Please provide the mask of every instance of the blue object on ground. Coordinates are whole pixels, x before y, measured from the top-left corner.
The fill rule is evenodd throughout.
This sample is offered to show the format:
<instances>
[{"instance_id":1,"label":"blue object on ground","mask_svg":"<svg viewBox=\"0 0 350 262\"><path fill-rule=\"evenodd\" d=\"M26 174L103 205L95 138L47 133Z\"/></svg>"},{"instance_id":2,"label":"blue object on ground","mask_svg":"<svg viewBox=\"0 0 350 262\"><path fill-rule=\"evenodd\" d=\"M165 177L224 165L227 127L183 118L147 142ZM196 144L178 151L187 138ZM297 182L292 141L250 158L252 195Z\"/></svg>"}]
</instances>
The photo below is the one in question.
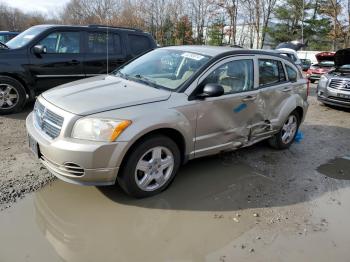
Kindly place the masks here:
<instances>
[{"instance_id":1,"label":"blue object on ground","mask_svg":"<svg viewBox=\"0 0 350 262\"><path fill-rule=\"evenodd\" d=\"M299 129L296 135L295 140L296 143L300 143L303 138L304 138L304 135Z\"/></svg>"}]
</instances>

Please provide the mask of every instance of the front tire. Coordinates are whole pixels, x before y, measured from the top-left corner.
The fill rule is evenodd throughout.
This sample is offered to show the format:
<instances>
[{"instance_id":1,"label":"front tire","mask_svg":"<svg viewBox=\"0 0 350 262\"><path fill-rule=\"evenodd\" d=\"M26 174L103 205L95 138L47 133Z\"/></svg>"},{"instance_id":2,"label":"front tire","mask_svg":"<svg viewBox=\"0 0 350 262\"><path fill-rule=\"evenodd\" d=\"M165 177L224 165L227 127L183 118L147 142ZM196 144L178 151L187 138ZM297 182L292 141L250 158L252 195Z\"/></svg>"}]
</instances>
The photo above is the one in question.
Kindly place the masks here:
<instances>
[{"instance_id":1,"label":"front tire","mask_svg":"<svg viewBox=\"0 0 350 262\"><path fill-rule=\"evenodd\" d=\"M12 113L19 112L22 110L25 103L26 97L26 93L25 89L21 83L11 77L1 76L0 79L0 115L10 114Z\"/></svg>"},{"instance_id":2,"label":"front tire","mask_svg":"<svg viewBox=\"0 0 350 262\"><path fill-rule=\"evenodd\" d=\"M294 141L300 125L300 118L298 114L294 110L288 117L284 123L280 131L268 140L270 146L276 149L285 149L289 148Z\"/></svg>"},{"instance_id":3,"label":"front tire","mask_svg":"<svg viewBox=\"0 0 350 262\"><path fill-rule=\"evenodd\" d=\"M181 160L179 148L173 140L163 135L158 135L147 138L136 145L127 157L126 161L123 165L120 173L117 178L119 184L124 191L130 196L138 198L148 197L159 193L166 189L174 178L179 168Z\"/></svg>"}]
</instances>

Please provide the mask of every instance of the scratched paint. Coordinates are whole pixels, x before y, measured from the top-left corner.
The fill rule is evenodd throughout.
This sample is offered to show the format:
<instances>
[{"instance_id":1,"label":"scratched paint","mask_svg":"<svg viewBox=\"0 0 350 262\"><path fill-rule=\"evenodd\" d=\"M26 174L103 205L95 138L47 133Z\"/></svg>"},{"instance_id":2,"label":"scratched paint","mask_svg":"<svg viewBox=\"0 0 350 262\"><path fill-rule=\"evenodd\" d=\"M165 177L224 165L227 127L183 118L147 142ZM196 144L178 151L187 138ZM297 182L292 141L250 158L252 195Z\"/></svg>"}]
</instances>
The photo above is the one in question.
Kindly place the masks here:
<instances>
[{"instance_id":1,"label":"scratched paint","mask_svg":"<svg viewBox=\"0 0 350 262\"><path fill-rule=\"evenodd\" d=\"M247 108L247 104L245 103L243 103L239 105L235 108L232 110L236 113L238 113Z\"/></svg>"}]
</instances>

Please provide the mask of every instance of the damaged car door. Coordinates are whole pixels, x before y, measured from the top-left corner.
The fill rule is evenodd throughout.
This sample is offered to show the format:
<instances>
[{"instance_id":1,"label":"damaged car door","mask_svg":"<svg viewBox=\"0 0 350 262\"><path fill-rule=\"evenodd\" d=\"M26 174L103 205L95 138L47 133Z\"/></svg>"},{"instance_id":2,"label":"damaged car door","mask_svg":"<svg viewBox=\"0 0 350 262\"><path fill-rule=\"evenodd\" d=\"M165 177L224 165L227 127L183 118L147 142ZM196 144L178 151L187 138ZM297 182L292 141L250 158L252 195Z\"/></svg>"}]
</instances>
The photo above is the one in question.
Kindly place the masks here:
<instances>
[{"instance_id":1,"label":"damaged car door","mask_svg":"<svg viewBox=\"0 0 350 262\"><path fill-rule=\"evenodd\" d=\"M270 125L270 130L272 131L280 129L281 121L284 121L285 115L283 114L287 108L287 111L295 106L295 102L291 96L296 88L301 84L297 80L298 69L294 66L285 64L281 60L264 57L259 57L258 61L259 73L259 88L261 93L260 96L264 105L264 116L266 123ZM289 99L292 105L287 104ZM285 68L286 67L289 74L286 73ZM269 128L265 131L269 134ZM304 83L306 81L299 80Z\"/></svg>"},{"instance_id":2,"label":"damaged car door","mask_svg":"<svg viewBox=\"0 0 350 262\"><path fill-rule=\"evenodd\" d=\"M257 87L254 75L255 69L254 56L248 57L231 58L225 59L220 62L200 78L198 88L201 89L207 84L220 84L224 89L224 95L217 97L210 97L200 101L198 108L197 125L195 143L195 153L196 157L236 148L243 146L249 143L252 135L256 130L260 130L260 125L265 125L262 111L263 107Z\"/></svg>"}]
</instances>

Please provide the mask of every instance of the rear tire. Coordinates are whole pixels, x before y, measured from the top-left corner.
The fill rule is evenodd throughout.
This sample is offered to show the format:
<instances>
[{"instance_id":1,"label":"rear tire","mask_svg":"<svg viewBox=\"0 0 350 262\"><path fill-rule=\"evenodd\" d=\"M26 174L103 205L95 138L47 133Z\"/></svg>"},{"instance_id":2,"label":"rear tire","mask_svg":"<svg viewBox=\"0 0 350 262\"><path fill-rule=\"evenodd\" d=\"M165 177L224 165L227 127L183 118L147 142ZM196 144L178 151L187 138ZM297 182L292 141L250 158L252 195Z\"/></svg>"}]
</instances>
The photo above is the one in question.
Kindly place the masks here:
<instances>
[{"instance_id":1,"label":"rear tire","mask_svg":"<svg viewBox=\"0 0 350 262\"><path fill-rule=\"evenodd\" d=\"M18 81L10 77L2 76L0 76L0 115L11 114L16 112L20 112L22 110L26 100L26 93L25 89L22 84Z\"/></svg>"},{"instance_id":2,"label":"rear tire","mask_svg":"<svg viewBox=\"0 0 350 262\"><path fill-rule=\"evenodd\" d=\"M294 141L300 126L300 118L296 111L293 111L288 117L285 121L280 131L268 140L270 146L276 149L285 149L289 148Z\"/></svg>"},{"instance_id":3,"label":"rear tire","mask_svg":"<svg viewBox=\"0 0 350 262\"><path fill-rule=\"evenodd\" d=\"M130 196L138 198L148 197L160 193L168 187L174 178L179 168L181 160L180 151L175 142L171 139L162 135L157 135L145 139L138 143L127 157L125 162L117 177L118 182L122 189Z\"/></svg>"}]
</instances>

